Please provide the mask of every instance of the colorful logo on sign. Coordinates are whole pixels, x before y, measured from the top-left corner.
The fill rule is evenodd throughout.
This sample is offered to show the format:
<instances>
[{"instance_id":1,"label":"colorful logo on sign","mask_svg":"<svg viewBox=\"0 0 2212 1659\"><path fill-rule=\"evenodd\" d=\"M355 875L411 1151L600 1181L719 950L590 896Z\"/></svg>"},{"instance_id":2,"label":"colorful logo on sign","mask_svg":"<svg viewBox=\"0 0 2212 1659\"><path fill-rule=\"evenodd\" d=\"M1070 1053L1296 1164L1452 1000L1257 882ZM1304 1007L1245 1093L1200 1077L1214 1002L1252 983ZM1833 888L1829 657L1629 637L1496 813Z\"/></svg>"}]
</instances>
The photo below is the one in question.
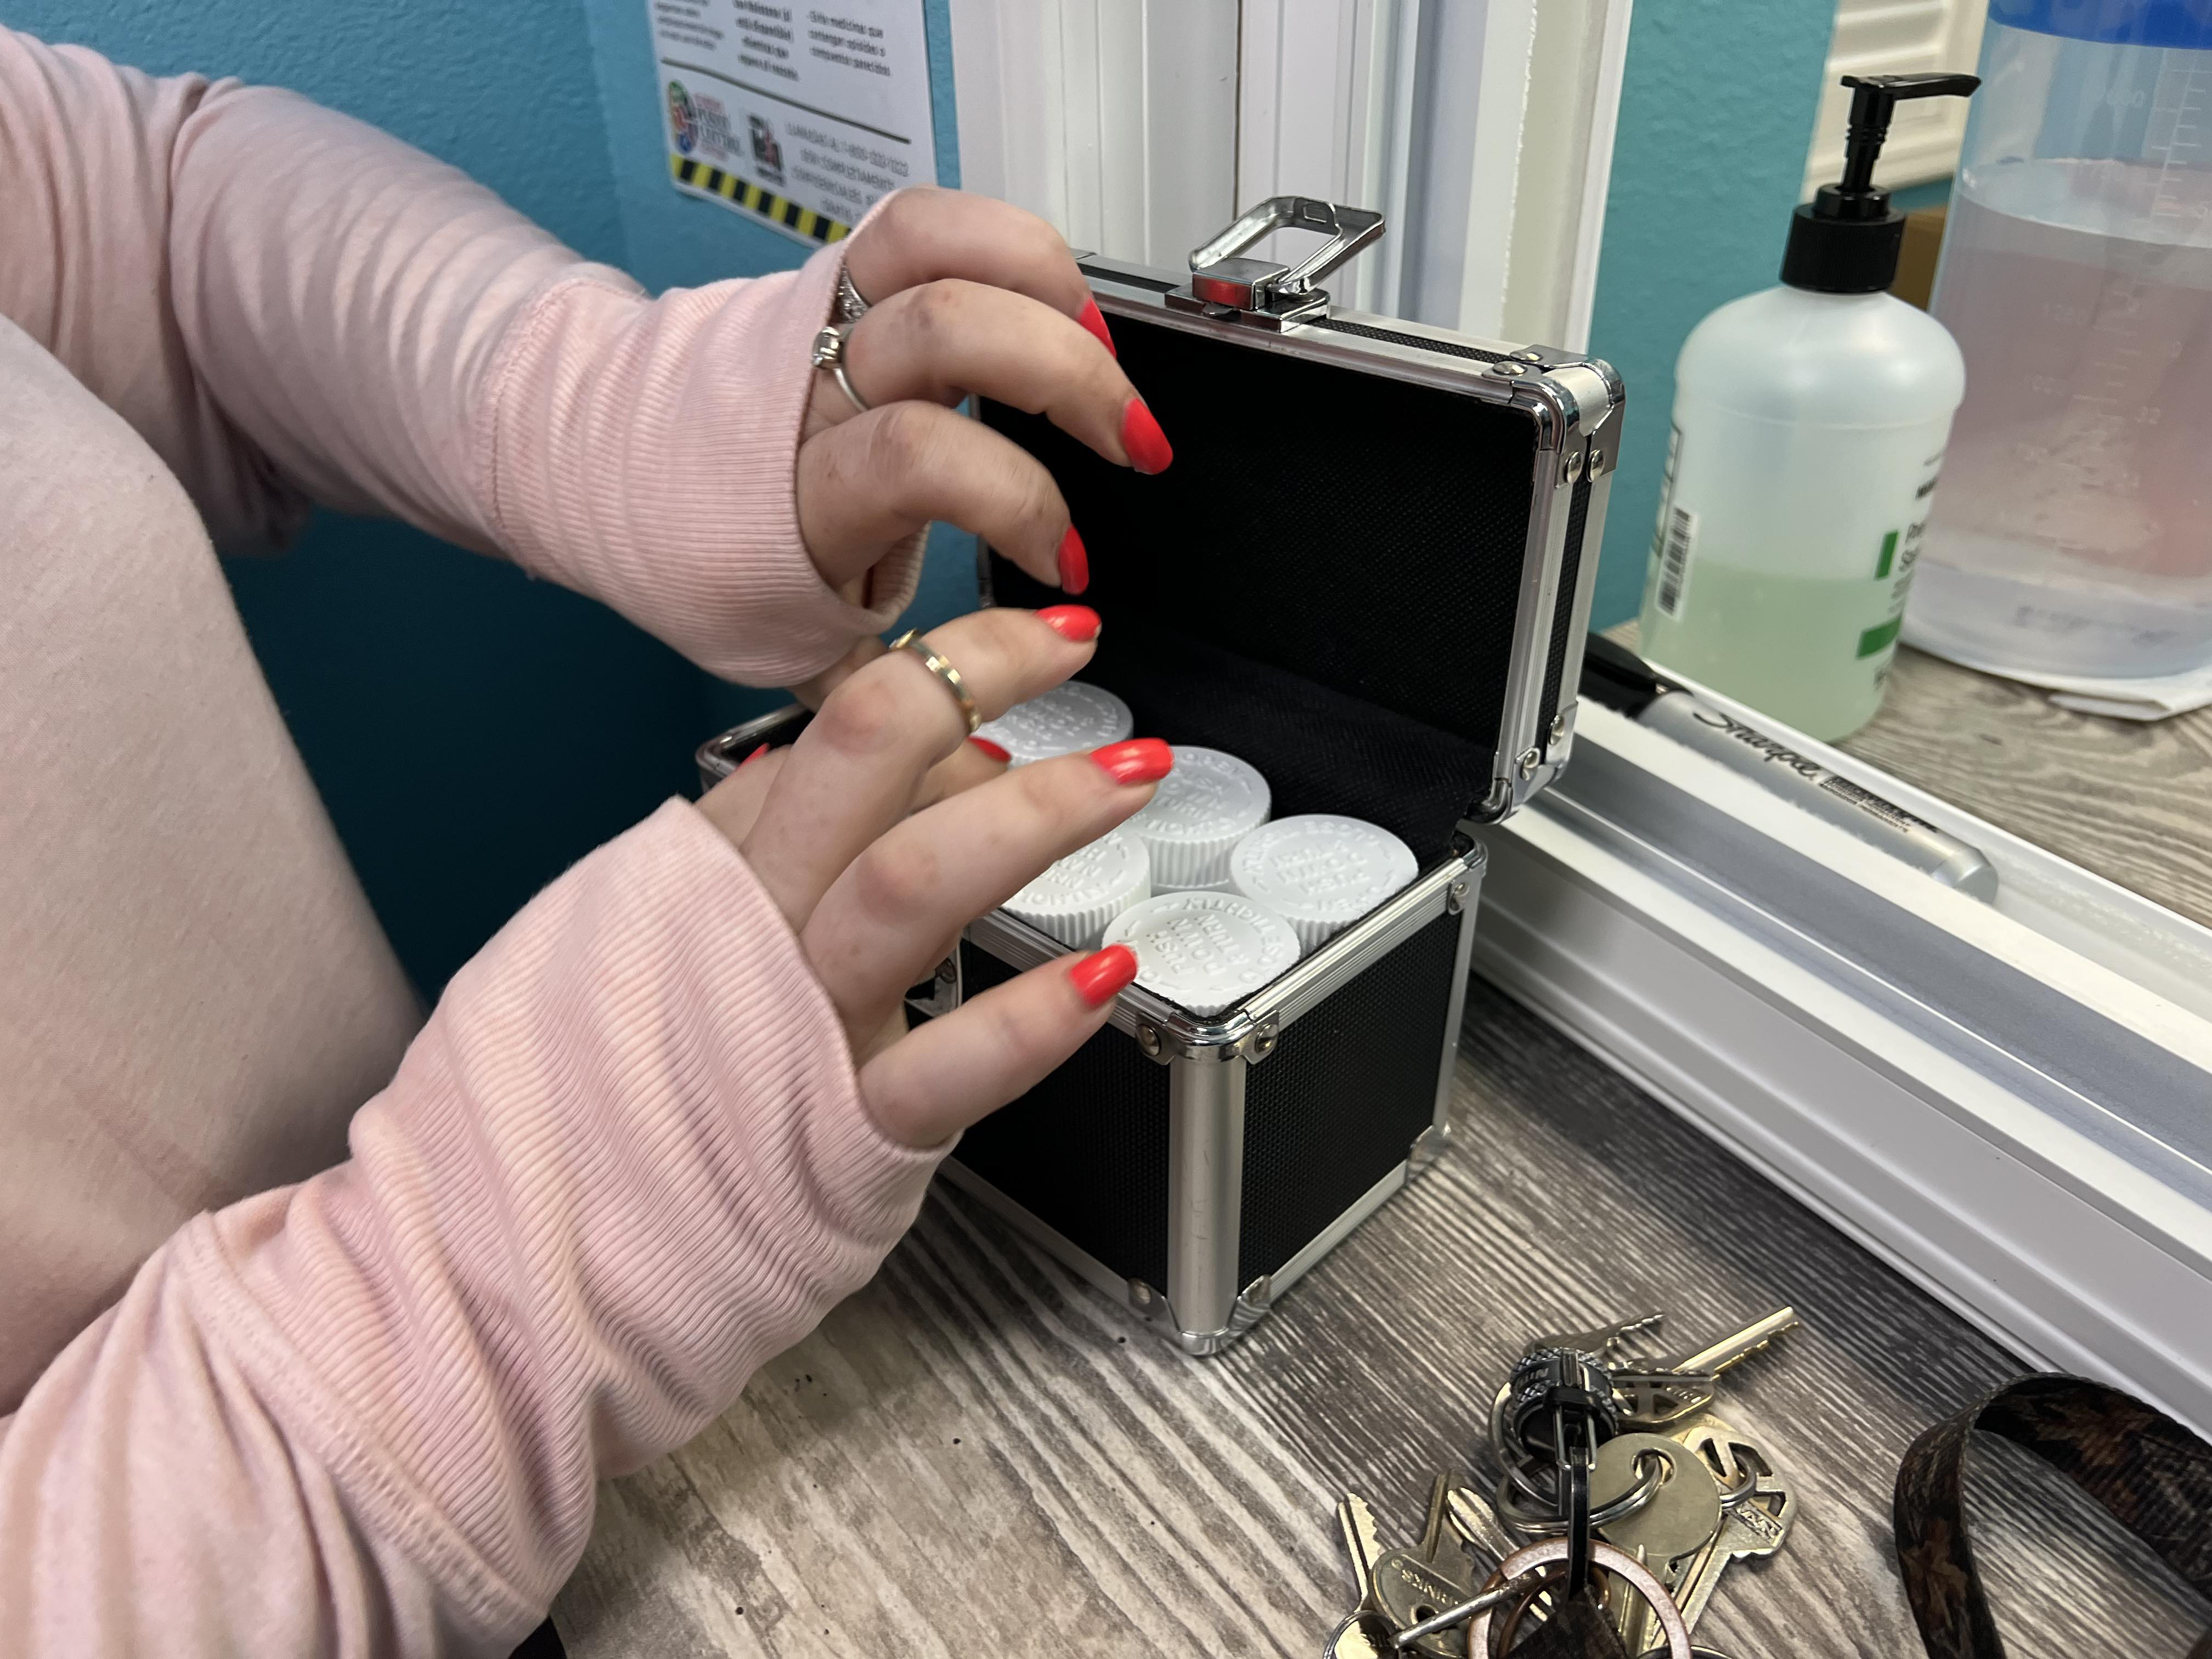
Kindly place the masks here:
<instances>
[{"instance_id":1,"label":"colorful logo on sign","mask_svg":"<svg viewBox=\"0 0 2212 1659\"><path fill-rule=\"evenodd\" d=\"M757 168L769 178L770 182L781 183L783 170L782 151L774 130L767 121L756 114L749 117L750 147Z\"/></svg>"},{"instance_id":2,"label":"colorful logo on sign","mask_svg":"<svg viewBox=\"0 0 2212 1659\"><path fill-rule=\"evenodd\" d=\"M696 113L690 94L680 82L670 81L667 88L667 110L674 143L680 154L690 155L696 146L699 128Z\"/></svg>"}]
</instances>

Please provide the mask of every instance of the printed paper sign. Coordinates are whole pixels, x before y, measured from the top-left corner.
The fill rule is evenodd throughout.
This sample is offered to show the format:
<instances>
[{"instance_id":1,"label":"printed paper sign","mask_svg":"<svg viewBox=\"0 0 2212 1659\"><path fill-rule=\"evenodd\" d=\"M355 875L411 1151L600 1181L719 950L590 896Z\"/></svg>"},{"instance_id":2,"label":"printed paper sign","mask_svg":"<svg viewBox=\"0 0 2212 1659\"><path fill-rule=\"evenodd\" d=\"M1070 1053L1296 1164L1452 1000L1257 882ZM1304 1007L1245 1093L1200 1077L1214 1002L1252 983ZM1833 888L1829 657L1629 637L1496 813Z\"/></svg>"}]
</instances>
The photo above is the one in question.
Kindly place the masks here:
<instances>
[{"instance_id":1,"label":"printed paper sign","mask_svg":"<svg viewBox=\"0 0 2212 1659\"><path fill-rule=\"evenodd\" d=\"M821 244L843 237L878 198L907 185L937 181L922 0L648 0L673 181L686 192L711 198L803 240Z\"/></svg>"}]
</instances>

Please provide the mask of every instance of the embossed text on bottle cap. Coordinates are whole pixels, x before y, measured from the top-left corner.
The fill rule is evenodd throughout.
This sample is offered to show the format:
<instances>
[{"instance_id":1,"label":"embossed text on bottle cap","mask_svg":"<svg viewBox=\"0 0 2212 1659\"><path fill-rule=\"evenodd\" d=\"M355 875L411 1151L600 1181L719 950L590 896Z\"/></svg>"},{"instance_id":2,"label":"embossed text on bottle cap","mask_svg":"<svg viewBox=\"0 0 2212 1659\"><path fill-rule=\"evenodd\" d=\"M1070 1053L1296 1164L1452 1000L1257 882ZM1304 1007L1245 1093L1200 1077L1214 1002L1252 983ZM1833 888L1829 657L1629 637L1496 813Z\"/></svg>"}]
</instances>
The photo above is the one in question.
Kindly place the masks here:
<instances>
[{"instance_id":1,"label":"embossed text on bottle cap","mask_svg":"<svg viewBox=\"0 0 2212 1659\"><path fill-rule=\"evenodd\" d=\"M1088 750L1129 738L1134 725L1129 707L1113 693L1080 682L1071 681L1011 709L996 720L985 722L975 733L1005 748L1015 766Z\"/></svg>"},{"instance_id":2,"label":"embossed text on bottle cap","mask_svg":"<svg viewBox=\"0 0 2212 1659\"><path fill-rule=\"evenodd\" d=\"M1200 1016L1218 1013L1295 965L1300 953L1297 937L1286 921L1238 894L1200 891L1160 894L1130 908L1105 929L1103 943L1128 945L1139 957L1138 984Z\"/></svg>"}]
</instances>

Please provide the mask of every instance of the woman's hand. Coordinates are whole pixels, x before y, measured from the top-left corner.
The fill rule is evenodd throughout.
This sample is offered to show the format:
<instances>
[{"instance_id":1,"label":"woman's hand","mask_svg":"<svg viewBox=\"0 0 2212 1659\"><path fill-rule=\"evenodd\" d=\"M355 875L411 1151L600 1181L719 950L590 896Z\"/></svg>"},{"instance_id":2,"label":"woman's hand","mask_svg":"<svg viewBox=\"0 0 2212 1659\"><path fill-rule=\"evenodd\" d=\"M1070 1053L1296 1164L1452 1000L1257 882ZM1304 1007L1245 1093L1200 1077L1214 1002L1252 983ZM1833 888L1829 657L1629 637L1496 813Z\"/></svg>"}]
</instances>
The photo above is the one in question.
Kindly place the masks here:
<instances>
[{"instance_id":1,"label":"woman's hand","mask_svg":"<svg viewBox=\"0 0 2212 1659\"><path fill-rule=\"evenodd\" d=\"M957 701L911 651L882 655L842 680L794 745L755 757L704 796L702 811L741 851L790 924L844 1023L867 1107L885 1133L912 1146L933 1146L1027 1090L1101 1026L1113 994L1135 977L1136 957L1124 946L1044 963L912 1032L905 1029L902 994L942 958L967 921L1003 902L1054 861L1103 835L1144 805L1172 763L1167 744L1146 738L999 773L975 787L947 793L945 759L969 745ZM927 637L957 668L987 719L1057 685L1090 660L1099 622L1094 612L1070 605L1036 613L999 608L955 619Z\"/></svg>"},{"instance_id":2,"label":"woman's hand","mask_svg":"<svg viewBox=\"0 0 2212 1659\"><path fill-rule=\"evenodd\" d=\"M972 392L1048 418L1110 461L1153 474L1173 459L1169 441L1115 362L1109 330L1064 242L1044 222L1000 201L951 191L913 188L891 197L846 246L845 273L871 307L848 333L842 364L868 411L858 410L827 370L817 371L796 466L799 529L817 568L831 587L849 590L899 541L936 520L975 532L1038 580L1079 594L1088 583L1088 555L1055 483L1040 463L1006 439L952 410Z\"/></svg>"}]
</instances>

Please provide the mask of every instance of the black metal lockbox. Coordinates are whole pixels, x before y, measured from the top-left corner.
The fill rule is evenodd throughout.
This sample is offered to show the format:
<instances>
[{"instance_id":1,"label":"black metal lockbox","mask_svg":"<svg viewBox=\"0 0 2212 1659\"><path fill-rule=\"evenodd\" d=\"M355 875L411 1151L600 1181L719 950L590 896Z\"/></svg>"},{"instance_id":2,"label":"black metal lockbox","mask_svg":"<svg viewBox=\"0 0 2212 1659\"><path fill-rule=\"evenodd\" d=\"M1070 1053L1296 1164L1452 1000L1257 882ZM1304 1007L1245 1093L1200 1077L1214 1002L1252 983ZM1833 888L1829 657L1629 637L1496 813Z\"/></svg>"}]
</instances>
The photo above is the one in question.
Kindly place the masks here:
<instances>
[{"instance_id":1,"label":"black metal lockbox","mask_svg":"<svg viewBox=\"0 0 2212 1659\"><path fill-rule=\"evenodd\" d=\"M1565 765L1603 515L1621 427L1621 384L1607 364L1576 353L1502 343L1332 307L1317 280L1382 232L1378 216L1290 197L1255 209L1176 273L1079 255L1127 373L1176 447L1173 465L1151 478L1109 465L1038 417L986 403L981 417L1047 462L1091 550L1091 603L1108 621L1085 679L1124 698L1141 733L1237 753L1269 779L1276 816L1333 811L1376 822L1409 842L1421 863L1415 883L1226 1012L1201 1018L1136 986L1120 994L1109 1024L1036 1090L966 1133L945 1176L1194 1353L1211 1353L1251 1326L1297 1278L1440 1148L1483 857L1470 829L1505 816ZM1065 948L1000 911L977 921L915 1009L936 1013ZM1062 599L984 550L983 601L1037 607ZM1287 225L1331 238L1303 264L1287 268L1237 257L1264 234ZM702 769L716 776L759 739L776 716L707 744Z\"/></svg>"}]
</instances>

